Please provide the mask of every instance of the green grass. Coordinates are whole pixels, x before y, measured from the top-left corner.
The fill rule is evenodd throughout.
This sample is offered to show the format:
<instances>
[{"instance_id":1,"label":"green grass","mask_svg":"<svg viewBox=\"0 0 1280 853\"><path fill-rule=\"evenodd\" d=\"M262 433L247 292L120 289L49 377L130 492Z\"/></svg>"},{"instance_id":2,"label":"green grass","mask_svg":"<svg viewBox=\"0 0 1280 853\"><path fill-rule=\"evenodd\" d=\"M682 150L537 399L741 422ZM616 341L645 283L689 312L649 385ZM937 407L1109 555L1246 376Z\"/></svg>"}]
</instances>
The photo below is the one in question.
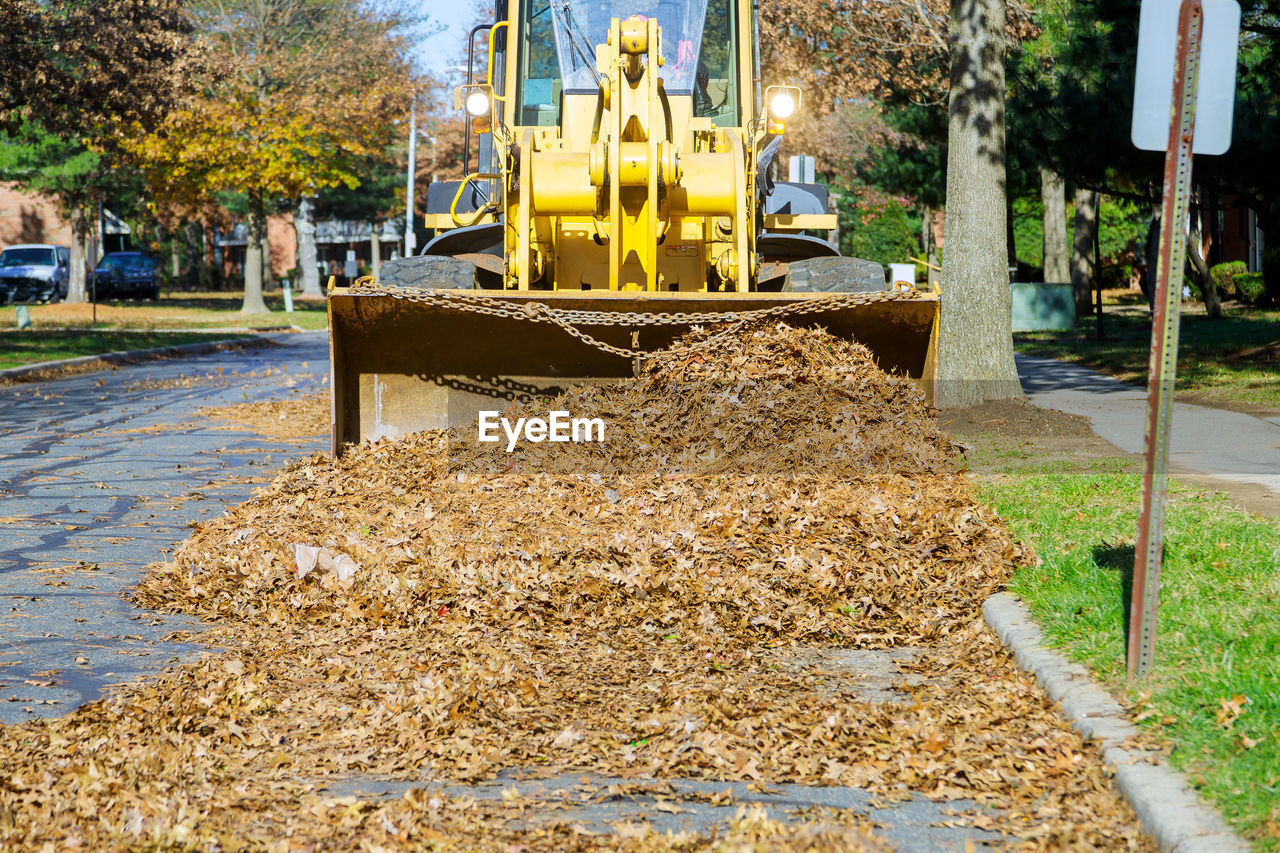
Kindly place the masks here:
<instances>
[{"instance_id":1,"label":"green grass","mask_svg":"<svg viewBox=\"0 0 1280 853\"><path fill-rule=\"evenodd\" d=\"M1243 350L1280 340L1280 311L1232 307L1222 320L1209 320L1203 315L1183 315L1181 320L1177 390L1195 393L1210 403L1280 408L1280 365L1247 360L1232 362L1227 359ZM1094 318L1083 318L1071 332L1020 333L1014 336L1017 351L1079 363L1108 373L1128 382L1147 382L1151 327L1149 315L1108 313L1104 317L1104 340L1096 339Z\"/></svg>"},{"instance_id":2,"label":"green grass","mask_svg":"<svg viewBox=\"0 0 1280 853\"><path fill-rule=\"evenodd\" d=\"M57 331L26 330L22 331L4 330L0 332L0 369L9 368L48 361L103 354L111 352L249 337L248 335L213 335L197 332L169 332L79 330Z\"/></svg>"},{"instance_id":3,"label":"green grass","mask_svg":"<svg viewBox=\"0 0 1280 853\"><path fill-rule=\"evenodd\" d=\"M228 292L206 292L202 293L166 293L156 302L128 300L99 303L96 307L86 303L31 306L29 312L34 328L126 330L241 328L274 328L295 326L309 331L327 328L327 305L322 299L314 301L295 299L293 313L284 312L283 298L278 292L265 296L268 313L240 314L242 295ZM15 306L0 307L0 330L16 328Z\"/></svg>"},{"instance_id":4,"label":"green grass","mask_svg":"<svg viewBox=\"0 0 1280 853\"><path fill-rule=\"evenodd\" d=\"M1026 600L1052 643L1091 668L1105 682L1136 705L1136 719L1172 747L1171 759L1223 813L1229 822L1265 850L1280 851L1280 525L1235 510L1224 498L1173 485L1167 525L1155 664L1150 678L1132 689L1125 685L1125 638L1135 533L1140 503L1140 479L1119 460L1095 462L1090 471L1053 472L1048 465L980 484L984 499L997 509L1020 541L1032 546L1043 564L1018 571L1009 588ZM1228 723L1219 713L1236 696L1248 697L1242 715Z\"/></svg>"}]
</instances>

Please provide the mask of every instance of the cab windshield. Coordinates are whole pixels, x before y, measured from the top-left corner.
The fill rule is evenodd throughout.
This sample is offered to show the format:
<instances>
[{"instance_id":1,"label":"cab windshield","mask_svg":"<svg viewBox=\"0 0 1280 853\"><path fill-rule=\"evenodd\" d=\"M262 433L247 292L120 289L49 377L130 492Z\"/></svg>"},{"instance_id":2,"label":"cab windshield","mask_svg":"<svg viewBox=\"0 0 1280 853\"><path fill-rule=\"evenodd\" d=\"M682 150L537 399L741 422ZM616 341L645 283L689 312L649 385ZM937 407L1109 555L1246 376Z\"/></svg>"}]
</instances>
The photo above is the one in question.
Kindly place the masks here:
<instances>
[{"instance_id":1,"label":"cab windshield","mask_svg":"<svg viewBox=\"0 0 1280 853\"><path fill-rule=\"evenodd\" d=\"M658 20L663 60L662 76L666 90L672 94L689 94L693 87L706 12L707 0L550 0L552 24L564 89L569 92L594 92L598 90L594 74L595 46L607 42L610 23L613 18L626 19L634 17Z\"/></svg>"},{"instance_id":2,"label":"cab windshield","mask_svg":"<svg viewBox=\"0 0 1280 853\"><path fill-rule=\"evenodd\" d=\"M662 77L666 91L672 95L694 95L694 115L712 117L718 125L737 123L736 50L736 0L525 0L519 74L520 124L550 126L560 123L561 94L595 93L598 89L594 69L595 45L606 43L611 20L637 16L656 19L661 31Z\"/></svg>"}]
</instances>

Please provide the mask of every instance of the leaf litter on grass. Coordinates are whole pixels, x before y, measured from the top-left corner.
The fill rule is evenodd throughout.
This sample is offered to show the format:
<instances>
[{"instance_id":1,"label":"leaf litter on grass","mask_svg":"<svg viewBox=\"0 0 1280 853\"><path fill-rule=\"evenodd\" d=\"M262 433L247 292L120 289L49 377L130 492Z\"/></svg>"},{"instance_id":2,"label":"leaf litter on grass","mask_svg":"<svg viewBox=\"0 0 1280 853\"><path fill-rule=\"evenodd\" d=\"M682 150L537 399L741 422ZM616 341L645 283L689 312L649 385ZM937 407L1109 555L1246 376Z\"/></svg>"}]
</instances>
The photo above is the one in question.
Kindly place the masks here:
<instances>
[{"instance_id":1,"label":"leaf litter on grass","mask_svg":"<svg viewBox=\"0 0 1280 853\"><path fill-rule=\"evenodd\" d=\"M696 330L680 347L641 362L635 382L575 389L552 401L510 407L509 419L561 410L607 422L604 443L527 444L512 454L462 428L353 447L338 461L318 454L292 464L249 502L198 528L133 594L138 604L200 617L222 651L86 706L68 717L12 727L0 746L0 843L27 848L71 837L90 847L505 849L887 849L867 820L848 813L808 814L786 823L746 810L717 838L657 834L634 825L612 837L587 834L543 804L451 798L418 787L391 803L327 797L323 782L361 774L452 783L490 780L504 769L545 776L572 771L618 776L861 786L887 802L918 795L997 806L972 820L1027 848L1148 848L1100 761L980 623L979 606L1027 558L957 472L957 451L912 383L882 374L861 345L779 325L713 339ZM856 680L778 663L776 651L913 649L896 660L903 702L866 701Z\"/></svg>"}]
</instances>

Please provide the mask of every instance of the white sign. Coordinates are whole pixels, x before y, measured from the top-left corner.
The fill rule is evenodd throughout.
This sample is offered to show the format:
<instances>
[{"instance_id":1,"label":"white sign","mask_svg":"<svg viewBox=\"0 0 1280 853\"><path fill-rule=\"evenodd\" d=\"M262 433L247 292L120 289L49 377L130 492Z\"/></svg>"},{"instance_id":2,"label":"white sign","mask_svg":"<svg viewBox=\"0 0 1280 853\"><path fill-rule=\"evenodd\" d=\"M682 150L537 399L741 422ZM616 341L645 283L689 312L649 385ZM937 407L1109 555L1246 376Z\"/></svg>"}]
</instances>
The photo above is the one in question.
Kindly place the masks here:
<instances>
[{"instance_id":1,"label":"white sign","mask_svg":"<svg viewBox=\"0 0 1280 853\"><path fill-rule=\"evenodd\" d=\"M792 182L807 183L815 183L815 160L812 156L804 155L794 155L789 158L788 180Z\"/></svg>"},{"instance_id":2,"label":"white sign","mask_svg":"<svg viewBox=\"0 0 1280 853\"><path fill-rule=\"evenodd\" d=\"M1229 150L1231 139L1241 10L1236 0L1202 0L1204 19L1197 93L1193 154L1219 155ZM1137 148L1165 152L1169 140L1180 0L1142 0L1131 138Z\"/></svg>"}]
</instances>

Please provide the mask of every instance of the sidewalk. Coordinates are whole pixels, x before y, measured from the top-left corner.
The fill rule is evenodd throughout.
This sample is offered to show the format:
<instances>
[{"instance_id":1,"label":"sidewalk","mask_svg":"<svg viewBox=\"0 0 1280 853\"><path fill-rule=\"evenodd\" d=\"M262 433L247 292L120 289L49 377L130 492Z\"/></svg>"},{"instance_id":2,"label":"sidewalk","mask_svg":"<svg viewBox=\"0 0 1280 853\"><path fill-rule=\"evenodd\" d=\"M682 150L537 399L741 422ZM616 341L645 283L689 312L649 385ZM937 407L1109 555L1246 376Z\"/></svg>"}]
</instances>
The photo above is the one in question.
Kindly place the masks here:
<instances>
[{"instance_id":1,"label":"sidewalk","mask_svg":"<svg viewBox=\"0 0 1280 853\"><path fill-rule=\"evenodd\" d=\"M1170 469L1266 489L1280 496L1280 418L1264 419L1221 409L1179 403L1175 404L1170 449ZM1129 453L1143 453L1147 388L1124 383L1097 371L1047 358L1017 355L1016 359L1022 385L1030 401L1036 405L1088 417L1097 435Z\"/></svg>"}]
</instances>

